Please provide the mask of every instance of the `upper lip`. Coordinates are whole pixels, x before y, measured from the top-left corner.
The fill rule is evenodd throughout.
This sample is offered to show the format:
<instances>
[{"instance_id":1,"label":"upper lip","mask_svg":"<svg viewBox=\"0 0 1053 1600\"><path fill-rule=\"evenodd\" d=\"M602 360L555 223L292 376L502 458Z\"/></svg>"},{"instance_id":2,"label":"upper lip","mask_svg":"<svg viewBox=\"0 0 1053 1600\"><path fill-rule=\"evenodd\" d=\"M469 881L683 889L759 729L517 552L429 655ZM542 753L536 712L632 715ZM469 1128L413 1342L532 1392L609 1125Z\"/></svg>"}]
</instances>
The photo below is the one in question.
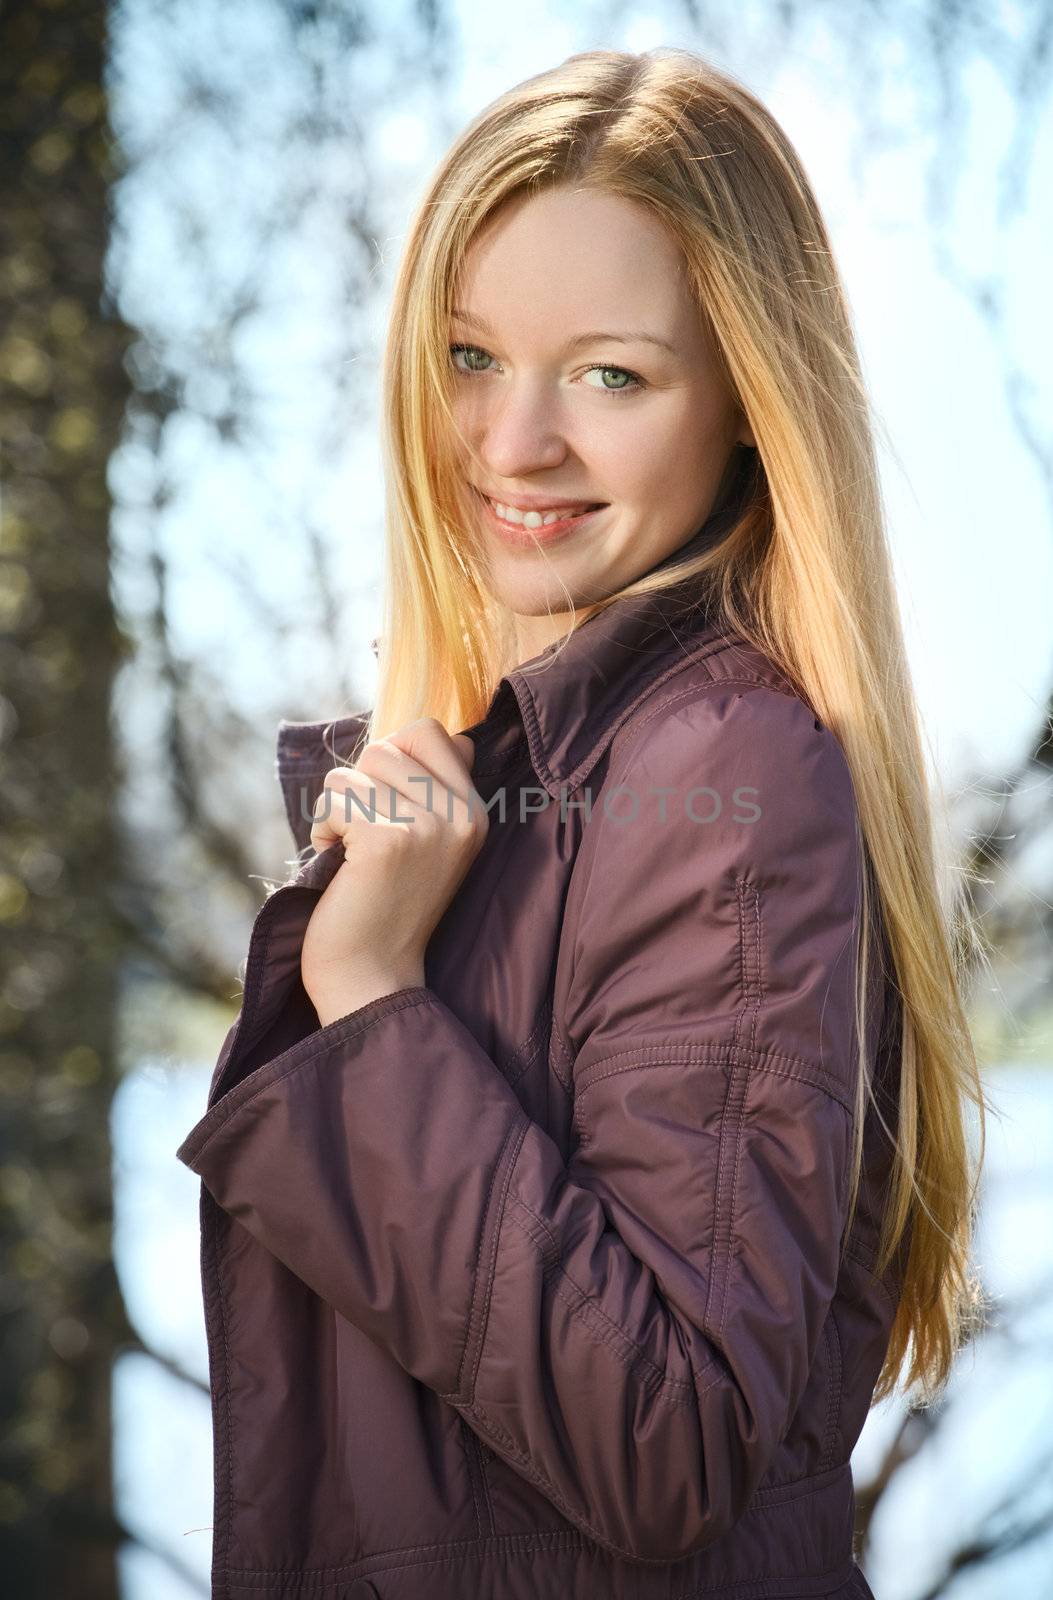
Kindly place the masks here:
<instances>
[{"instance_id":1,"label":"upper lip","mask_svg":"<svg viewBox=\"0 0 1053 1600\"><path fill-rule=\"evenodd\" d=\"M517 495L506 492L492 493L473 486L480 493L493 502L518 509L524 512L532 511L545 512L549 510L570 507L599 505L588 497L527 495Z\"/></svg>"}]
</instances>

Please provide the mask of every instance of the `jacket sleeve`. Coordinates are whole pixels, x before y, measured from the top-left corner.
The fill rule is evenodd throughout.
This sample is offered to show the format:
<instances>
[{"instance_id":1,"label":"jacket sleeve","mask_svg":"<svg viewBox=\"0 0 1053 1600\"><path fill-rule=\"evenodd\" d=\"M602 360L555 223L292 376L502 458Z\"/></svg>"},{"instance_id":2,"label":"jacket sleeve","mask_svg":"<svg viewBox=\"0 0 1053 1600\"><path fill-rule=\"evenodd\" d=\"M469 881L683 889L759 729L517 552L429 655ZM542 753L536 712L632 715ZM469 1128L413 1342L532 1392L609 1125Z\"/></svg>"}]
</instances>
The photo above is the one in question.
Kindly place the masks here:
<instances>
[{"instance_id":1,"label":"jacket sleeve","mask_svg":"<svg viewBox=\"0 0 1053 1600\"><path fill-rule=\"evenodd\" d=\"M460 1412L482 1438L588 1536L624 1558L663 1563L692 1555L720 1538L745 1510L800 1402L837 1280L853 1120L855 939L860 859L852 785L841 747L800 699L762 687L722 688L662 711L635 736L627 770L610 778L631 788L630 803L597 804L583 830L557 964L555 1007L578 1138L568 1162L546 1131L527 1116L505 1078L460 1020L429 987L404 988L324 1027L257 1069L216 1103L178 1150L223 1207L312 1288Z\"/></svg>"}]
</instances>

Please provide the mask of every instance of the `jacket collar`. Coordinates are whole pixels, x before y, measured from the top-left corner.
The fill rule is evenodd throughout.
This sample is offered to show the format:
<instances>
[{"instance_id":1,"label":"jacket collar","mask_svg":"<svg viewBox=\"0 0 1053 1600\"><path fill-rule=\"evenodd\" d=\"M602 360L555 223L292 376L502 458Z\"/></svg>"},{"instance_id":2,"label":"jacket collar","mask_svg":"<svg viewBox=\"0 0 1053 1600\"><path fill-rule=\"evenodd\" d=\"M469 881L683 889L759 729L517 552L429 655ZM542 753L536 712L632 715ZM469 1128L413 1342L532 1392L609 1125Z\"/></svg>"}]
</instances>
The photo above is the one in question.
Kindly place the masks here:
<instances>
[{"instance_id":1,"label":"jacket collar","mask_svg":"<svg viewBox=\"0 0 1053 1600\"><path fill-rule=\"evenodd\" d=\"M584 782L631 707L664 678L707 649L721 632L712 586L696 581L680 583L662 592L615 601L579 625L567 641L558 641L502 677L485 715L475 726L464 730L477 746L472 778L491 775L510 764L525 732L530 761L539 782L554 799ZM712 515L688 541L649 570L655 572L680 564L715 542L731 522L729 513Z\"/></svg>"},{"instance_id":2,"label":"jacket collar","mask_svg":"<svg viewBox=\"0 0 1053 1600\"><path fill-rule=\"evenodd\" d=\"M554 799L583 784L626 715L661 680L709 649L722 632L711 586L697 581L680 583L660 593L617 600L581 624L567 641L558 641L501 677L482 720L465 730L475 745L473 780L481 793L500 781L500 775L522 759L524 736L531 766L539 782ZM368 710L321 722L294 722L282 719L278 727L276 768L295 833L299 825L292 795L313 785L320 792L322 775L339 760L353 758L368 724ZM681 546L649 570L658 572L680 563L717 541L733 522L737 507L728 501Z\"/></svg>"}]
</instances>

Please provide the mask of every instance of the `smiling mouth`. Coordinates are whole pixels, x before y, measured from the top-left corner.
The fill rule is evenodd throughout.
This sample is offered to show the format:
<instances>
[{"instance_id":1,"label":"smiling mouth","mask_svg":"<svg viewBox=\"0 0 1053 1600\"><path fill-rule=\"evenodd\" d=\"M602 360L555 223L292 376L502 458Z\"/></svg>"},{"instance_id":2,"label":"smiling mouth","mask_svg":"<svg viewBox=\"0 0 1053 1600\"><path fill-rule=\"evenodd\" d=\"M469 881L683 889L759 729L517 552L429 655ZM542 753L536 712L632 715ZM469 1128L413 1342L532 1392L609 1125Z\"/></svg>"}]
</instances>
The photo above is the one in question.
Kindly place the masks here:
<instances>
[{"instance_id":1,"label":"smiling mouth","mask_svg":"<svg viewBox=\"0 0 1053 1600\"><path fill-rule=\"evenodd\" d=\"M509 527L524 528L531 530L556 526L562 523L574 521L590 513L604 508L606 503L594 502L554 503L551 507L523 512L479 491L482 498L495 516Z\"/></svg>"}]
</instances>

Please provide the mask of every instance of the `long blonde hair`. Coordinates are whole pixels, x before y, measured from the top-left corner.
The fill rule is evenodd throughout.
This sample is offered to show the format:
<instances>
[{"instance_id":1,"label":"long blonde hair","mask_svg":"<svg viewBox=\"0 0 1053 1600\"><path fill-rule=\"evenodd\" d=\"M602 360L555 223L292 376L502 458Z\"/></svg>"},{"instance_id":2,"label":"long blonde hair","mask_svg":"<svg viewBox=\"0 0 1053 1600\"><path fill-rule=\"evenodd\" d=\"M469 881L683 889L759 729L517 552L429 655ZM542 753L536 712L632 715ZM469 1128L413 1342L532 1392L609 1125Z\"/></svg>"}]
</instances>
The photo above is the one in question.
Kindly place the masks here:
<instances>
[{"instance_id":1,"label":"long blonde hair","mask_svg":"<svg viewBox=\"0 0 1053 1600\"><path fill-rule=\"evenodd\" d=\"M502 94L464 129L436 171L412 222L395 287L384 369L384 446L387 493L385 600L371 738L427 714L455 732L483 718L508 657L509 620L487 590L454 446L448 329L454 288L472 238L504 202L557 184L583 185L634 201L664 223L681 248L697 305L757 443L752 485L728 535L686 565L633 582L600 605L707 574L731 627L777 663L839 740L853 776L864 848L857 1021L861 1043L851 1196L853 1212L860 1180L865 1099L877 1105L865 1063L866 974L875 894L882 910L900 1016L900 1100L895 1151L876 1268L883 1275L902 1241L908 1243L899 1304L874 1399L917 1385L925 1405L942 1390L963 1340L980 1326L986 1307L970 1263L977 1188L984 1153L986 1104L962 994L972 961L988 959L962 880L940 837L941 820L929 782L892 573L874 446L876 423L863 381L847 304L822 216L797 154L769 111L739 83L688 50L663 48L637 55L601 49L578 54ZM979 1110L979 1151L970 1155L965 1100Z\"/></svg>"}]
</instances>

